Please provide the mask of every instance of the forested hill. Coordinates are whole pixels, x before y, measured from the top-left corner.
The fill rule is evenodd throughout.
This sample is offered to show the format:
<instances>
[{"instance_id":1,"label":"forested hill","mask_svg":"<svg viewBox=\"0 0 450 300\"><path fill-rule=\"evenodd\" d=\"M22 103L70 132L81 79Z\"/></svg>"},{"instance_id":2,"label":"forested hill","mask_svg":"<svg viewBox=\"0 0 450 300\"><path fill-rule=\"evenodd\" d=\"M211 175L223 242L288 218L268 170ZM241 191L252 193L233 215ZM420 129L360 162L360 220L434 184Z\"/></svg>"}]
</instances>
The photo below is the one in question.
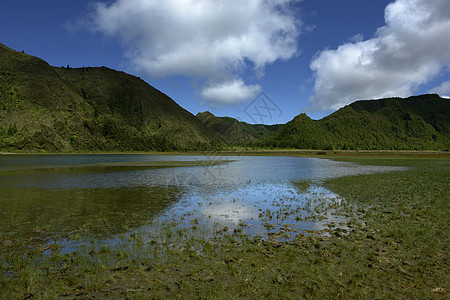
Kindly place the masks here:
<instances>
[{"instance_id":1,"label":"forested hill","mask_svg":"<svg viewBox=\"0 0 450 300\"><path fill-rule=\"evenodd\" d=\"M203 150L221 143L221 139L193 115L182 108L167 96L137 77L103 67L99 68L88 68L52 67L41 59L10 49L0 43L0 150L62 151L95 150L123 151L130 150L169 150L192 149Z\"/></svg>"},{"instance_id":2,"label":"forested hill","mask_svg":"<svg viewBox=\"0 0 450 300\"><path fill-rule=\"evenodd\" d=\"M253 124L242 122L230 117L217 117L208 111L206 112L198 113L196 116L210 129L220 136L229 144L245 144L249 142L260 140L270 136L283 125L275 125Z\"/></svg>"},{"instance_id":3,"label":"forested hill","mask_svg":"<svg viewBox=\"0 0 450 300\"><path fill-rule=\"evenodd\" d=\"M59 152L82 151L141 151L201 150L218 149L225 145L240 145L269 148L338 149L450 150L450 100L434 95L415 96L406 99L396 98L355 102L320 120L313 120L303 113L284 125L252 125L226 117L217 117L208 112L192 115L167 96L137 77L104 67L92 68L52 67L39 58L16 51L0 44L0 151L50 151Z\"/></svg>"},{"instance_id":4,"label":"forested hill","mask_svg":"<svg viewBox=\"0 0 450 300\"><path fill-rule=\"evenodd\" d=\"M441 150L450 150L450 100L441 98L435 94L409 97L405 99L399 98L391 98L376 100L357 101L340 109L332 114L319 120L313 120L304 114L299 115L282 127L272 136L265 140L253 144L262 147L312 149L342 149L393 150L424 150L428 149Z\"/></svg>"}]
</instances>

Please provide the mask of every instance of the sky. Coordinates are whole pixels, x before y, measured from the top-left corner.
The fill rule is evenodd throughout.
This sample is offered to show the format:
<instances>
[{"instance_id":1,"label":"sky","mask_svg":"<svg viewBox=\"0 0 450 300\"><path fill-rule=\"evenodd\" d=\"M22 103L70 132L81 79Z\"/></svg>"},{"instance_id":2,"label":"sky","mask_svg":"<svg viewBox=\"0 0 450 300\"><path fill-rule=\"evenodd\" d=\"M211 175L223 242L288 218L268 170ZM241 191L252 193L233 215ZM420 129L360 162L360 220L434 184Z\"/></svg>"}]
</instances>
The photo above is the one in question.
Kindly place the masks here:
<instances>
[{"instance_id":1,"label":"sky","mask_svg":"<svg viewBox=\"0 0 450 300\"><path fill-rule=\"evenodd\" d=\"M218 116L230 116L246 122L272 124L288 122L302 112L315 119L319 119L356 100L392 97L404 97L427 93L436 93L444 97L450 96L450 1L446 0L193 0L38 0L2 0L0 11L0 42L11 48L42 58L52 66L104 66L136 75L166 94L194 115L207 110Z\"/></svg>"}]
</instances>

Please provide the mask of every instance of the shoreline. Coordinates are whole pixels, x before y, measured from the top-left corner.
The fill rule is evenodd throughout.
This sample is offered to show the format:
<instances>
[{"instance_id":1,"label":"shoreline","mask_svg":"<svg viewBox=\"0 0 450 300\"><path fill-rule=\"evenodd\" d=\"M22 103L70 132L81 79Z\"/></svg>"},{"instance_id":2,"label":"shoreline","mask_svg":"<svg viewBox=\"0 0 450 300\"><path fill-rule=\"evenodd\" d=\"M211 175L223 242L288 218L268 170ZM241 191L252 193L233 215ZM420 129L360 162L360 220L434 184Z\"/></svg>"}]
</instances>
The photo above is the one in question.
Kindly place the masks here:
<instances>
[{"instance_id":1,"label":"shoreline","mask_svg":"<svg viewBox=\"0 0 450 300\"><path fill-rule=\"evenodd\" d=\"M286 156L325 157L329 156L333 157L340 156L408 156L435 157L450 157L450 151L436 150L322 150L292 149L285 149L281 150L223 150L201 151L188 151L184 152L180 151L167 152L149 151L130 151L118 152L114 151L84 152L11 152L1 151L0 155L70 155L192 155L209 156L213 154L216 156L220 155L241 156L239 155L254 156Z\"/></svg>"}]
</instances>

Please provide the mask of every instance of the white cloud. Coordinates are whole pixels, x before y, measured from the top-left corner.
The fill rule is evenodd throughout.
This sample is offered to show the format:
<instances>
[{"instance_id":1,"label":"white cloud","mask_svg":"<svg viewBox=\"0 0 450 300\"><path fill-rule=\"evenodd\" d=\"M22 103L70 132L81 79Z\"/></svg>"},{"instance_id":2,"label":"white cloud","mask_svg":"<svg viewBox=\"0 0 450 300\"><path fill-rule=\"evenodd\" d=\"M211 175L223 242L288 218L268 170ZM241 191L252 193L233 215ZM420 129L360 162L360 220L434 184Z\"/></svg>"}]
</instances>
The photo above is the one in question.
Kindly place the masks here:
<instances>
[{"instance_id":1,"label":"white cloud","mask_svg":"<svg viewBox=\"0 0 450 300\"><path fill-rule=\"evenodd\" d=\"M202 92L202 95L204 98L216 103L227 104L234 104L242 102L247 100L256 98L262 91L262 87L259 85L245 85L242 79L239 78L234 80L218 84L212 84L205 87Z\"/></svg>"},{"instance_id":2,"label":"white cloud","mask_svg":"<svg viewBox=\"0 0 450 300\"><path fill-rule=\"evenodd\" d=\"M442 96L446 96L450 95L450 80L443 82L441 85L434 88L429 91L430 93L434 93L439 94L442 98Z\"/></svg>"},{"instance_id":3,"label":"white cloud","mask_svg":"<svg viewBox=\"0 0 450 300\"><path fill-rule=\"evenodd\" d=\"M147 72L151 77L161 77L173 75L182 75L205 79L217 85L225 87L250 66L257 75L263 75L265 66L279 60L286 60L298 54L297 49L297 40L300 33L300 24L290 8L296 0L251 0L247 1L235 0L225 0L221 1L209 0L115 0L112 4L96 3L90 22L91 29L113 37L119 37L128 49L126 56L128 61L135 70ZM211 95L211 87L207 87L203 94ZM227 97L218 97L214 99L224 99ZM251 85L244 90L252 89Z\"/></svg>"},{"instance_id":4,"label":"white cloud","mask_svg":"<svg viewBox=\"0 0 450 300\"><path fill-rule=\"evenodd\" d=\"M378 29L374 37L368 40L354 40L350 43L343 44L335 50L326 50L318 53L311 63L310 68L314 71L315 79L314 94L310 99L310 110L319 110L336 109L359 99L370 99L394 96L409 96L421 85L429 81L450 65L450 0L398 0L385 7L385 19L386 25Z\"/></svg>"}]
</instances>

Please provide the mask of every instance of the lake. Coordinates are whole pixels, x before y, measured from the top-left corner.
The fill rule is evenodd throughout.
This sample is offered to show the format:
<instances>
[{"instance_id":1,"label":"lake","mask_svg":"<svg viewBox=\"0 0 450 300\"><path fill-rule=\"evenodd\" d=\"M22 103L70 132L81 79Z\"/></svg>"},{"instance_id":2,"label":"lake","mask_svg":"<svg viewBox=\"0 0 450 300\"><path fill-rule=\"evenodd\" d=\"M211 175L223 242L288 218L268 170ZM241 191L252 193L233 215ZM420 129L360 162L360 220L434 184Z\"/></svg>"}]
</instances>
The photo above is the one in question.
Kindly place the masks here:
<instances>
[{"instance_id":1,"label":"lake","mask_svg":"<svg viewBox=\"0 0 450 300\"><path fill-rule=\"evenodd\" d=\"M321 183L327 179L342 176L401 170L397 167L366 166L317 158L271 156L226 156L214 154L201 156L181 155L102 155L0 155L0 240L6 244L20 240L20 245L27 247L60 241L75 248L73 241L82 238L87 234L99 241L116 244L119 237L142 236L145 241L167 241L173 238L174 233L181 232L204 238L213 238L218 232L241 232L252 236L273 237L286 240L293 238L296 234L340 226L345 229L346 216L333 213L333 209L343 204L345 200L322 187ZM139 169L128 168L63 168L74 165L169 161L204 161L229 161L222 164L201 166ZM40 166L55 166L49 169L39 169ZM325 211L322 216L317 217L317 212ZM10 171L12 167L22 170Z\"/></svg>"}]
</instances>

